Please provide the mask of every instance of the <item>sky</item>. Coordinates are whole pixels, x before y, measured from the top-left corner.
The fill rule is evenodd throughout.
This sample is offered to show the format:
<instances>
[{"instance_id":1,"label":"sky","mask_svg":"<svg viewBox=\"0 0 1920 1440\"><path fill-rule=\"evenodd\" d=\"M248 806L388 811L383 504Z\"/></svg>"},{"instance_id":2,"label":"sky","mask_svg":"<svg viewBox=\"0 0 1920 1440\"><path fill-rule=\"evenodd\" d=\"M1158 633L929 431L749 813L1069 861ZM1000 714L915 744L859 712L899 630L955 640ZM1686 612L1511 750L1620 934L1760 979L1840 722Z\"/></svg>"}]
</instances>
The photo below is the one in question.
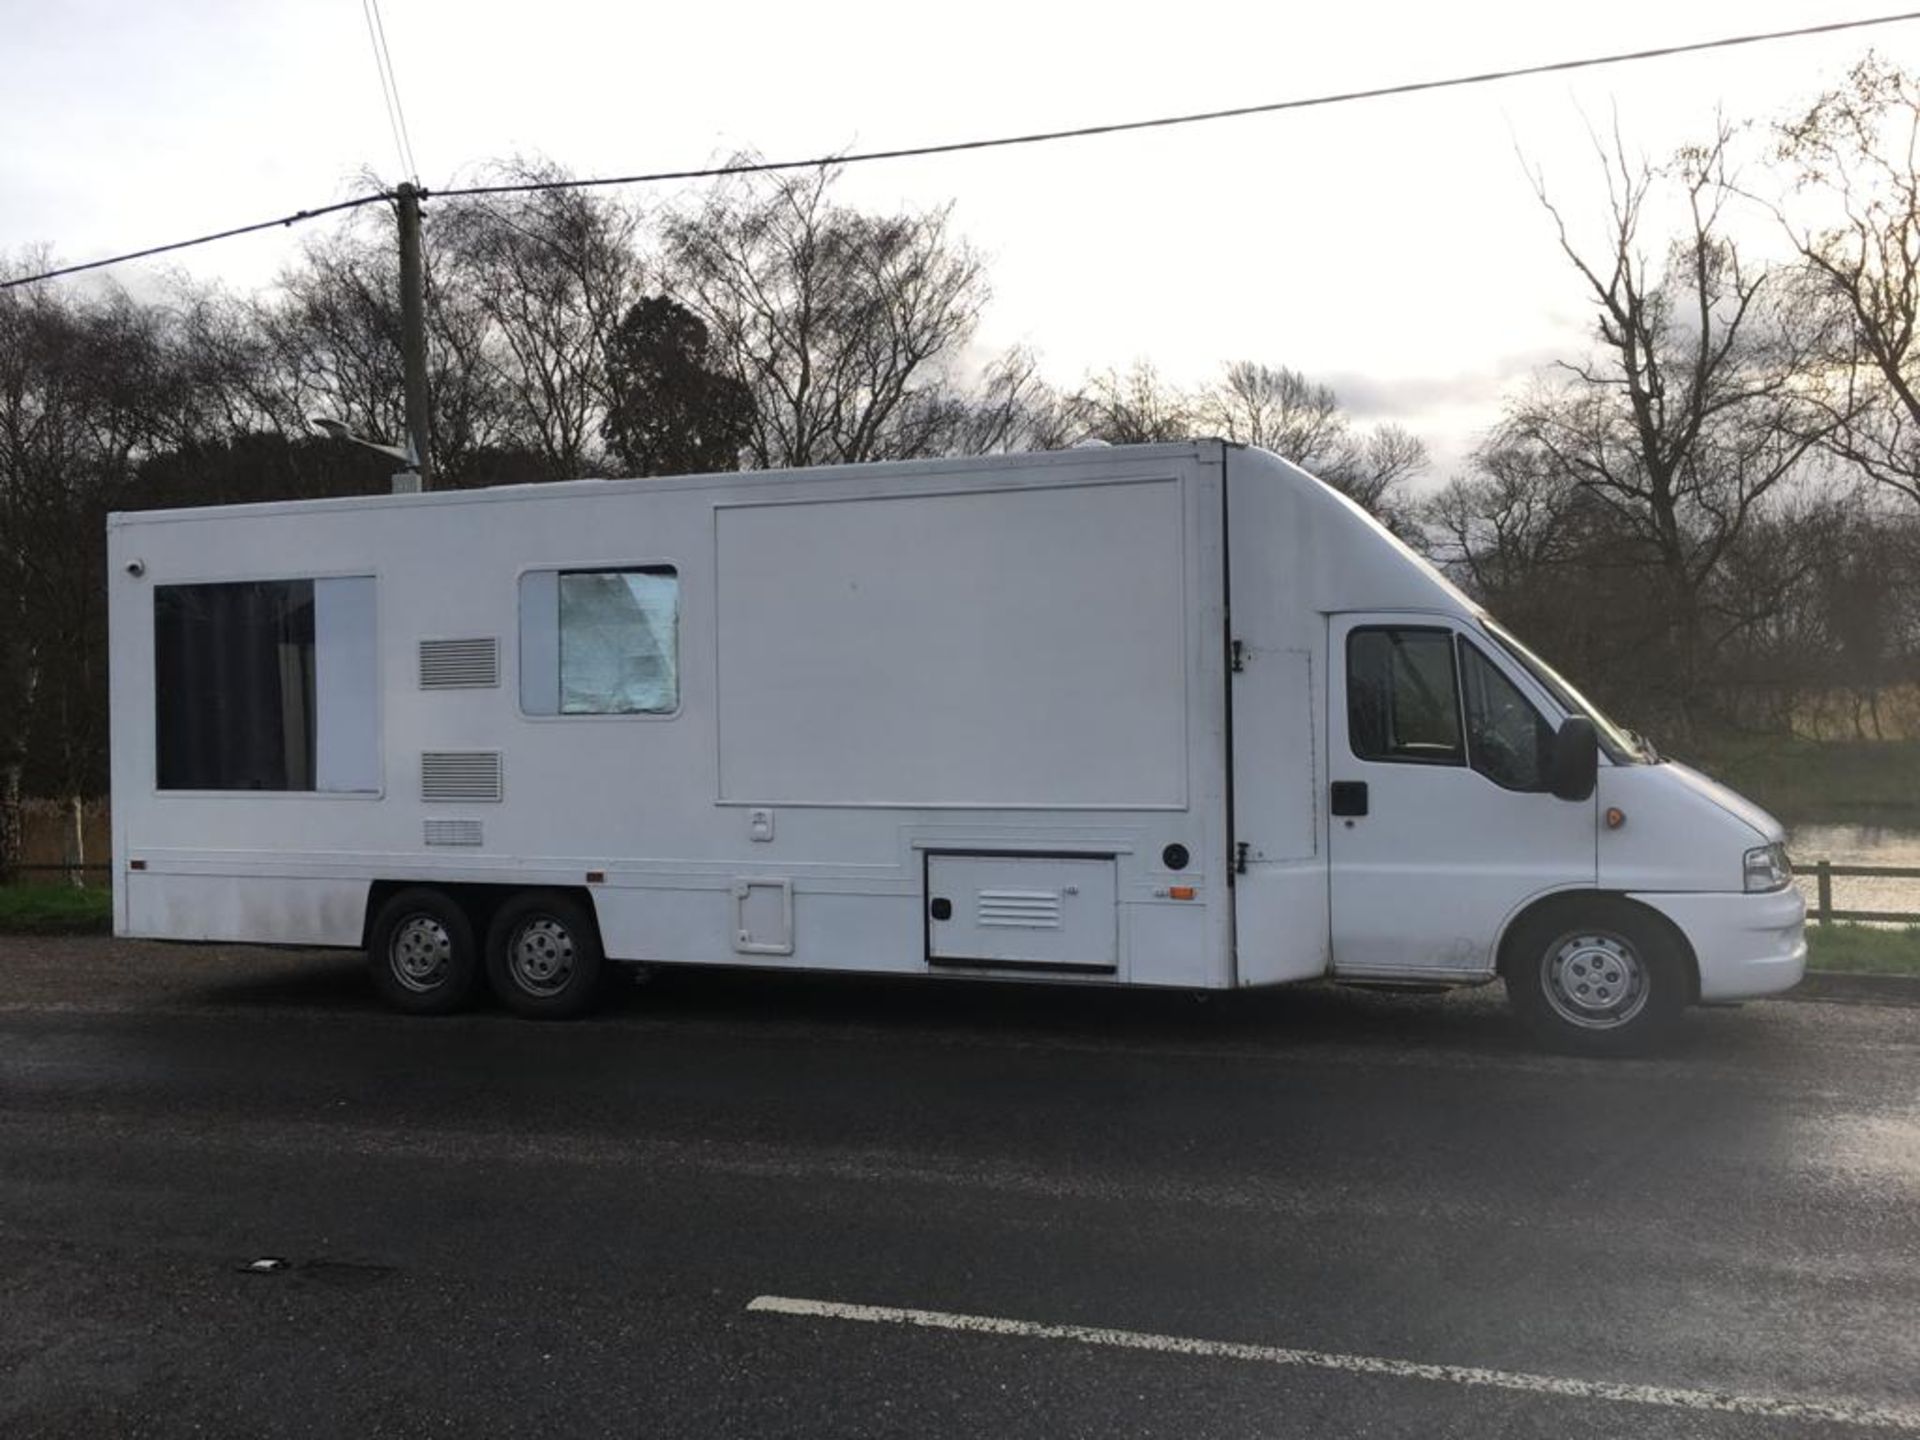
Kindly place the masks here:
<instances>
[{"instance_id":1,"label":"sky","mask_svg":"<svg viewBox=\"0 0 1920 1440\"><path fill-rule=\"evenodd\" d=\"M994 294L975 345L978 356L1029 345L1058 384L1145 358L1172 382L1199 383L1239 358L1288 365L1333 385L1358 418L1406 425L1434 451L1433 480L1454 472L1528 375L1586 349L1592 321L1527 175L1535 167L1582 237L1598 238L1604 191L1593 135L1617 126L1633 154L1659 159L1728 119L1768 122L1803 104L1868 51L1920 69L1920 21L1903 25L1494 85L1121 136L853 167L840 193L866 208L952 206L953 227L987 258ZM1620 0L1604 5L1354 0L1336 6L1185 0L1176 5L985 0L954 8L831 0L663 6L588 0L383 0L382 15L422 182L430 188L470 177L491 157L546 156L585 176L704 165L749 148L777 158L900 146L1240 105L1894 12L1893 0ZM0 257L45 245L62 261L83 260L336 201L401 176L360 0L0 0ZM183 253L170 263L241 290L267 284L297 246L299 232L277 230ZM626 193L646 208L688 201L685 185ZM1758 212L1741 221L1754 248L1776 243ZM113 272L136 291L154 279L152 265ZM1744 178L1763 193L1774 179L1757 159Z\"/></svg>"}]
</instances>

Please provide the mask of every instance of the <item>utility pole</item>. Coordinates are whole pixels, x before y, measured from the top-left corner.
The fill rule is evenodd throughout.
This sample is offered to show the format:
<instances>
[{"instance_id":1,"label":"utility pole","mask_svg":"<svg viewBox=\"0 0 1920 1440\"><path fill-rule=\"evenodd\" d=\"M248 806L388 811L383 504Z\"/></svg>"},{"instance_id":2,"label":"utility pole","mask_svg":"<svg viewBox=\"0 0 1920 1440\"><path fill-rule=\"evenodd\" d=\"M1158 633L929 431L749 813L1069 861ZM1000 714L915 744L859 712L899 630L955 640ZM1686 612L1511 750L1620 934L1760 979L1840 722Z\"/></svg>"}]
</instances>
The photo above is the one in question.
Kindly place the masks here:
<instances>
[{"instance_id":1,"label":"utility pole","mask_svg":"<svg viewBox=\"0 0 1920 1440\"><path fill-rule=\"evenodd\" d=\"M400 251L402 341L407 427L421 488L430 489L433 483L429 455L429 401L427 385L424 285L420 220L420 192L412 182L401 182L396 189Z\"/></svg>"}]
</instances>

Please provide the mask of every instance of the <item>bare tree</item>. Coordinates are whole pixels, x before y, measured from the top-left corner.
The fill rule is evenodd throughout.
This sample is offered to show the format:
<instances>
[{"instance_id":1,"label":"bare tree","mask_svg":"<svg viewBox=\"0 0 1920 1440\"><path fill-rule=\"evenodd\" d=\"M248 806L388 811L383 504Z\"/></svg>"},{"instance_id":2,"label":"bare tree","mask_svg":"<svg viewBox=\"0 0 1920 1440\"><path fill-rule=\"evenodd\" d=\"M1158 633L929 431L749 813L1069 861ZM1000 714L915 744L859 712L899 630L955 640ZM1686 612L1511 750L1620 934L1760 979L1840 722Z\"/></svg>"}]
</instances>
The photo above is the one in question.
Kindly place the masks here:
<instances>
[{"instance_id":1,"label":"bare tree","mask_svg":"<svg viewBox=\"0 0 1920 1440\"><path fill-rule=\"evenodd\" d=\"M1110 370L1090 377L1080 395L1093 435L1114 444L1156 443L1191 438L1199 424L1194 398L1165 381L1150 361L1141 359L1125 371Z\"/></svg>"},{"instance_id":2,"label":"bare tree","mask_svg":"<svg viewBox=\"0 0 1920 1440\"><path fill-rule=\"evenodd\" d=\"M244 302L216 301L200 310L201 354L221 366L226 386L244 392L243 410L258 416L253 424L295 441L309 434L308 416L329 414L368 436L398 439L406 434L395 240L389 218L371 206L337 229L313 239L267 291ZM510 404L495 324L452 263L431 242L427 248L427 322L430 437L436 472L456 485L478 455L507 445L535 452L540 429Z\"/></svg>"},{"instance_id":3,"label":"bare tree","mask_svg":"<svg viewBox=\"0 0 1920 1440\"><path fill-rule=\"evenodd\" d=\"M476 312L486 323L477 335L455 329L445 337L452 350L469 338L476 357L484 354L505 433L538 455L548 478L575 478L600 462L599 438L610 404L605 359L608 345L640 291L636 216L618 203L582 189L548 188L527 193L454 200L430 217L429 240L436 253L436 285L458 292L454 315ZM551 164L516 161L489 174L492 179L540 185L569 179L566 172Z\"/></svg>"},{"instance_id":4,"label":"bare tree","mask_svg":"<svg viewBox=\"0 0 1920 1440\"><path fill-rule=\"evenodd\" d=\"M664 264L672 293L708 323L717 352L755 397L755 421L747 450L756 467L797 466L938 454L953 434L958 414L945 370L970 337L988 293L979 257L949 234L949 210L872 216L836 204L831 197L837 172L829 167L788 176L723 181L697 211L669 218L664 227Z\"/></svg>"},{"instance_id":5,"label":"bare tree","mask_svg":"<svg viewBox=\"0 0 1920 1440\"><path fill-rule=\"evenodd\" d=\"M1241 361L1228 364L1221 379L1204 391L1195 406L1200 425L1230 441L1262 447L1313 471L1317 463L1343 449L1350 439L1350 425L1331 386L1314 383L1292 368Z\"/></svg>"},{"instance_id":6,"label":"bare tree","mask_svg":"<svg viewBox=\"0 0 1920 1440\"><path fill-rule=\"evenodd\" d=\"M1061 449L1088 435L1094 426L1082 397L1061 392L1041 375L1037 355L1023 347L1015 347L992 361L984 368L966 401L949 448L957 454L983 454Z\"/></svg>"},{"instance_id":7,"label":"bare tree","mask_svg":"<svg viewBox=\"0 0 1920 1440\"><path fill-rule=\"evenodd\" d=\"M0 869L14 863L22 789L62 797L76 820L71 853L84 859L78 828L81 801L106 789L104 519L140 462L160 449L189 442L199 406L187 381L172 316L160 307L139 305L117 287L84 303L55 288L0 292L0 630L0 848Z\"/></svg>"},{"instance_id":8,"label":"bare tree","mask_svg":"<svg viewBox=\"0 0 1920 1440\"><path fill-rule=\"evenodd\" d=\"M1460 578L1471 591L1494 604L1544 580L1574 561L1574 530L1570 524L1577 488L1538 448L1495 435L1476 453L1470 473L1455 477L1426 499L1417 512L1433 559Z\"/></svg>"},{"instance_id":9,"label":"bare tree","mask_svg":"<svg viewBox=\"0 0 1920 1440\"><path fill-rule=\"evenodd\" d=\"M1290 368L1242 361L1229 364L1220 379L1197 395L1193 405L1196 423L1202 430L1273 451L1339 489L1398 531L1411 534L1417 524L1404 496L1407 483L1425 470L1429 459L1423 443L1400 426L1383 425L1369 431L1356 429L1334 390Z\"/></svg>"},{"instance_id":10,"label":"bare tree","mask_svg":"<svg viewBox=\"0 0 1920 1440\"><path fill-rule=\"evenodd\" d=\"M1807 329L1821 342L1824 384L1814 393L1823 403L1821 436L1840 456L1886 486L1920 502L1920 79L1870 55L1851 71L1845 83L1821 96L1803 115L1776 128L1779 157L1794 169L1796 188L1820 219L1804 225L1777 211L1802 261Z\"/></svg>"},{"instance_id":11,"label":"bare tree","mask_svg":"<svg viewBox=\"0 0 1920 1440\"><path fill-rule=\"evenodd\" d=\"M1773 491L1791 476L1825 432L1800 384L1806 361L1803 338L1783 321L1775 275L1745 261L1723 225L1723 209L1734 192L1725 167L1729 132L1723 127L1710 144L1684 151L1664 168L1631 161L1618 137L1602 155L1608 186L1610 227L1604 250L1589 253L1574 242L1561 211L1537 183L1539 199L1556 224L1561 249L1585 284L1595 313L1597 349L1587 361L1563 366L1562 384L1538 390L1514 405L1506 425L1513 439L1536 448L1576 485L1607 507L1620 522L1621 540L1646 564L1668 615L1673 697L1683 725L1692 723L1701 698L1701 665L1712 642L1701 600L1719 564ZM1642 215L1656 184L1676 189L1686 224L1656 267L1643 252Z\"/></svg>"}]
</instances>

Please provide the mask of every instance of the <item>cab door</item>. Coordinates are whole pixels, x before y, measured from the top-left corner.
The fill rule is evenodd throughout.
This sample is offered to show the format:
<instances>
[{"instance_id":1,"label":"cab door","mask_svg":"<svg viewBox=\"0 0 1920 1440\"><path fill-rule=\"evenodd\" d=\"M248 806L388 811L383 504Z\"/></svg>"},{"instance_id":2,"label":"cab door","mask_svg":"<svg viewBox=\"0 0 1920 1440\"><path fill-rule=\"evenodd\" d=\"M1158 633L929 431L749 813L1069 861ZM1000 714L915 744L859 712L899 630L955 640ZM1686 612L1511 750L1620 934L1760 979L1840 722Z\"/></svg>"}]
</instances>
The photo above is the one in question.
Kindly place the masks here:
<instances>
[{"instance_id":1,"label":"cab door","mask_svg":"<svg viewBox=\"0 0 1920 1440\"><path fill-rule=\"evenodd\" d=\"M1503 924L1519 907L1547 891L1595 885L1597 854L1596 802L1560 800L1547 791L1552 739L1560 719L1530 684L1500 665L1492 642L1440 615L1335 615L1329 622L1329 867L1332 968L1336 974L1459 981L1489 975Z\"/></svg>"}]
</instances>

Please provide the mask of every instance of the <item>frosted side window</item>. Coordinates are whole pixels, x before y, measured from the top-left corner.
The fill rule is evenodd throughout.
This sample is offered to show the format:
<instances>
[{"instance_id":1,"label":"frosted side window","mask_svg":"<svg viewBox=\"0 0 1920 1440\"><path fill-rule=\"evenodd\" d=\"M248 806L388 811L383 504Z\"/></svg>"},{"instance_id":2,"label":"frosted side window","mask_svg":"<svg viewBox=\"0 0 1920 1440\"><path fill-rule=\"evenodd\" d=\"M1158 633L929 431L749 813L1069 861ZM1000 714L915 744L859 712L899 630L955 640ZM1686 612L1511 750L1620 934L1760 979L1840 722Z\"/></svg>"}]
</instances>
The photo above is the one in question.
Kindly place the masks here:
<instances>
[{"instance_id":1,"label":"frosted side window","mask_svg":"<svg viewBox=\"0 0 1920 1440\"><path fill-rule=\"evenodd\" d=\"M622 569L532 572L522 576L520 587L520 679L522 712L531 715L669 714L679 708L678 659L678 573L664 566Z\"/></svg>"},{"instance_id":2,"label":"frosted side window","mask_svg":"<svg viewBox=\"0 0 1920 1440\"><path fill-rule=\"evenodd\" d=\"M678 583L674 572L655 570L561 572L558 589L560 708L563 714L599 714L668 713L678 708L677 641Z\"/></svg>"}]
</instances>

